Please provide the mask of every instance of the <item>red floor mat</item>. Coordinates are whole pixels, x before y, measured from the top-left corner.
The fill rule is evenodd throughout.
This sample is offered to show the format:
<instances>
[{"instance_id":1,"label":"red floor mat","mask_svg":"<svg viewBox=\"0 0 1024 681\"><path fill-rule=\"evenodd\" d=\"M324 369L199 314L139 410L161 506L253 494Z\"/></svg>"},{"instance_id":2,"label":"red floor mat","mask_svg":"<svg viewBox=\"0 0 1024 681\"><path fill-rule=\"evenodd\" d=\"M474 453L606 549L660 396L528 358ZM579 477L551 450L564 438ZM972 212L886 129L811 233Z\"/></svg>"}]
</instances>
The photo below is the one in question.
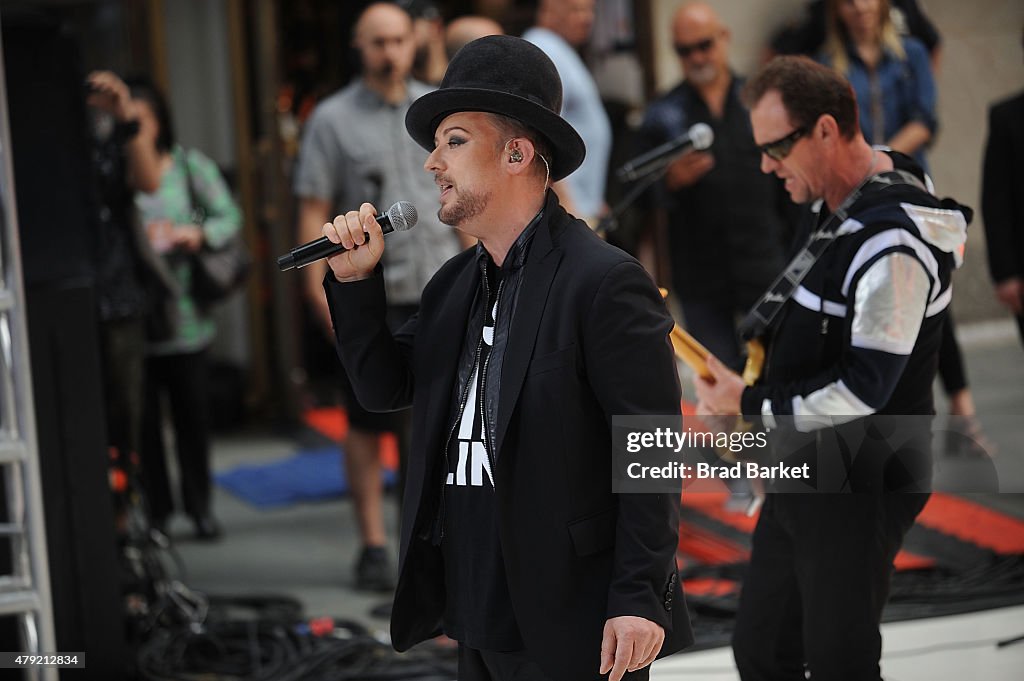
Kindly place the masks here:
<instances>
[{"instance_id":1,"label":"red floor mat","mask_svg":"<svg viewBox=\"0 0 1024 681\"><path fill-rule=\"evenodd\" d=\"M1003 555L1016 554L1024 554L1024 522L965 498L943 493L935 493L916 520L918 524Z\"/></svg>"},{"instance_id":2,"label":"red floor mat","mask_svg":"<svg viewBox=\"0 0 1024 681\"><path fill-rule=\"evenodd\" d=\"M691 526L684 522L680 529L679 550L684 559L693 559L705 564L725 564L748 560L749 554L749 537L756 524L757 516L747 516L744 512L727 510L725 506L730 494L724 491L715 493L683 494L682 501L684 509L692 511L743 534L746 541L738 542L715 534L712 530ZM959 505L949 504L946 499L938 499L949 495L934 495L925 510L936 507L942 510L933 511L932 515L943 520L949 528L955 521L959 525L960 535L938 526L933 528L967 541L969 516L955 512ZM919 569L935 565L936 560L904 549L896 556L895 565L898 570ZM1010 529L1007 519L1016 524L1017 539L1024 542L1024 523L996 514L1002 520L993 531L976 530L975 534L993 538ZM974 518L983 516L984 512L993 513L982 507L977 507ZM1015 551L996 551L1000 553L1023 553L1023 549ZM1004 546L1012 546L1012 541L1004 539ZM952 497L953 502L963 501Z\"/></svg>"}]
</instances>

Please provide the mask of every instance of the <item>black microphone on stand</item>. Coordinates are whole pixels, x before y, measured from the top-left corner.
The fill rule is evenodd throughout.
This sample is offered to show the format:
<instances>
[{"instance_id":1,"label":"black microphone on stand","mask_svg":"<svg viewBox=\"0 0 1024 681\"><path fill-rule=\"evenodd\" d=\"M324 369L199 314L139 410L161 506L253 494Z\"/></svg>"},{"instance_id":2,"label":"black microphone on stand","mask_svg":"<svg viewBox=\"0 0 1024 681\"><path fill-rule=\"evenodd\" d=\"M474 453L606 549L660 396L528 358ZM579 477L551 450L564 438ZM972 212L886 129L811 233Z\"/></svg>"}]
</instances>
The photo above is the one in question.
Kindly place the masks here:
<instances>
[{"instance_id":1,"label":"black microphone on stand","mask_svg":"<svg viewBox=\"0 0 1024 681\"><path fill-rule=\"evenodd\" d=\"M704 150L710 147L714 139L714 131L705 123L696 123L682 135L651 150L633 159L622 166L615 172L620 180L627 181L637 180L655 171L665 167L670 162L690 149Z\"/></svg>"},{"instance_id":2,"label":"black microphone on stand","mask_svg":"<svg viewBox=\"0 0 1024 681\"><path fill-rule=\"evenodd\" d=\"M329 257L346 250L342 245L331 242L326 236L294 248L287 254L280 256L277 261L280 271L286 271L295 268L300 268L323 258ZM418 220L417 210L410 202L401 201L392 205L385 214L380 215L375 218L385 235L395 231L406 231L412 228Z\"/></svg>"}]
</instances>

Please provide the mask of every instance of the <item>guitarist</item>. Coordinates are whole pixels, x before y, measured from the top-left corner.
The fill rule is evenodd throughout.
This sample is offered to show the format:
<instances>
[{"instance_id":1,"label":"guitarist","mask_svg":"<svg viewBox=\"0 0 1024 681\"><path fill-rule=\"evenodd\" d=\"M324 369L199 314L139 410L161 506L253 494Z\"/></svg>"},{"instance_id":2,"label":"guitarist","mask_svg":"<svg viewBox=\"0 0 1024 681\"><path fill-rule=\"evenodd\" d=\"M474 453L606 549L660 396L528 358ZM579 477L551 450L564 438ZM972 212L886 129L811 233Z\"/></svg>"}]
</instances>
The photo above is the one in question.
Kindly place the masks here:
<instances>
[{"instance_id":1,"label":"guitarist","mask_svg":"<svg viewBox=\"0 0 1024 681\"><path fill-rule=\"evenodd\" d=\"M777 57L748 82L744 94L750 107L754 138L761 151L761 171L779 176L794 202L810 204L818 219L805 247L745 320L747 335L771 336L764 377L751 387L712 356L707 360L711 379L696 379L700 414L738 414L772 431L776 457L790 451L786 464L819 463L814 478L803 486L826 492L855 492L851 494L803 494L769 491L755 530L750 568L744 584L733 642L735 659L742 681L805 679L805 669L816 679L880 680L880 616L888 594L893 558L928 497L932 392L941 330L950 299L950 275L958 262L971 210L934 197L917 177L895 169L893 157L868 145L859 130L856 99L848 83L829 69L802 57ZM881 415L914 416L900 421L899 442L911 445L895 450L880 437ZM826 441L858 442L839 462L824 458ZM844 430L861 432L859 441L844 436Z\"/></svg>"}]
</instances>

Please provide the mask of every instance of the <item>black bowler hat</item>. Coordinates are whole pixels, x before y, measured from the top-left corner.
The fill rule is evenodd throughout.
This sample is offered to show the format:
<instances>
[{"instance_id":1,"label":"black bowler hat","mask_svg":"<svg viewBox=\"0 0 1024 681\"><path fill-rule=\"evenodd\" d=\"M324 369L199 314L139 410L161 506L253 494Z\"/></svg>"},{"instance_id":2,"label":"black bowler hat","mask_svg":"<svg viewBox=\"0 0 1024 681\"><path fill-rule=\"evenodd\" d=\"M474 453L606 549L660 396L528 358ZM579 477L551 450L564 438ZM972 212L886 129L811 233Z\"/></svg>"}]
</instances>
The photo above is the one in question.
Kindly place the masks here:
<instances>
[{"instance_id":1,"label":"black bowler hat","mask_svg":"<svg viewBox=\"0 0 1024 681\"><path fill-rule=\"evenodd\" d=\"M562 85L555 65L538 47L522 39L509 36L487 36L468 43L452 59L438 89L422 96L411 104L406 116L406 128L415 141L430 152L434 149L434 134L441 121L450 114L466 111L479 111L507 115L540 132L552 147L554 159L549 159L552 180L560 180L578 168L585 156L585 145L576 130L559 115L562 102Z\"/></svg>"}]
</instances>

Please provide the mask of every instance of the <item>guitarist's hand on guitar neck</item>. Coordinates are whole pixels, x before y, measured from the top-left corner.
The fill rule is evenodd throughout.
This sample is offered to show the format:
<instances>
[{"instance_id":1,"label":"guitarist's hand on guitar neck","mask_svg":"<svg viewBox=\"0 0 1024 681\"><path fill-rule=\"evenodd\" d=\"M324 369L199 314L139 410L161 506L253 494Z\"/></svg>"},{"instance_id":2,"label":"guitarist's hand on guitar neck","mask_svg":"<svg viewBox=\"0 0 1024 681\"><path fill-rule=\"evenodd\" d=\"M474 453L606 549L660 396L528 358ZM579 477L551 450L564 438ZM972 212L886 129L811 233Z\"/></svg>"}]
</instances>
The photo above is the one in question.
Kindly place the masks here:
<instances>
[{"instance_id":1,"label":"guitarist's hand on guitar neck","mask_svg":"<svg viewBox=\"0 0 1024 681\"><path fill-rule=\"evenodd\" d=\"M742 377L725 366L715 357L709 354L706 359L707 370L710 374L710 378L696 376L694 382L698 399L697 414L720 415L737 415L741 413L741 396L746 385Z\"/></svg>"}]
</instances>

